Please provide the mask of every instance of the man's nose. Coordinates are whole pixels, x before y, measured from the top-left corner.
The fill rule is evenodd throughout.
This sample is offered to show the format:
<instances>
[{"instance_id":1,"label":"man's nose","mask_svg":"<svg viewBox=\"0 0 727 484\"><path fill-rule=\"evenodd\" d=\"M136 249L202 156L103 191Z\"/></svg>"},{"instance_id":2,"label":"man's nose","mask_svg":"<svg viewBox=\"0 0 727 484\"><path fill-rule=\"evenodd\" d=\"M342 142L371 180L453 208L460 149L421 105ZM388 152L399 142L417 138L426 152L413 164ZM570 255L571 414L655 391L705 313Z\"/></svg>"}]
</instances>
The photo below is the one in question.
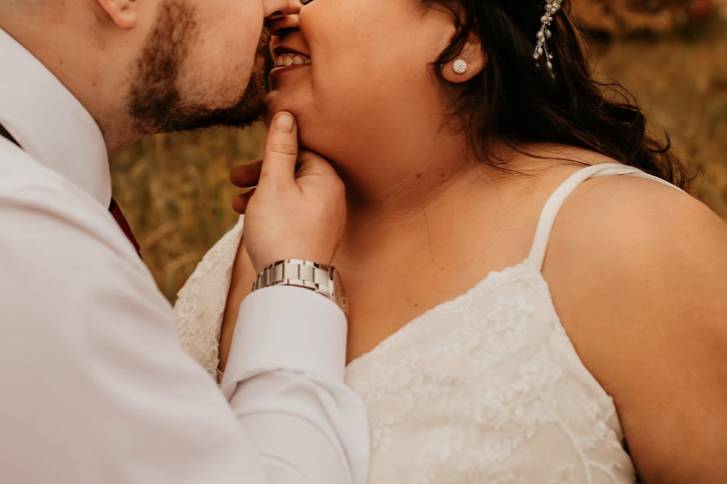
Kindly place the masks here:
<instances>
[{"instance_id":1,"label":"man's nose","mask_svg":"<svg viewBox=\"0 0 727 484\"><path fill-rule=\"evenodd\" d=\"M302 5L300 0L263 0L265 16L266 20L273 20L288 15L298 13Z\"/></svg>"}]
</instances>

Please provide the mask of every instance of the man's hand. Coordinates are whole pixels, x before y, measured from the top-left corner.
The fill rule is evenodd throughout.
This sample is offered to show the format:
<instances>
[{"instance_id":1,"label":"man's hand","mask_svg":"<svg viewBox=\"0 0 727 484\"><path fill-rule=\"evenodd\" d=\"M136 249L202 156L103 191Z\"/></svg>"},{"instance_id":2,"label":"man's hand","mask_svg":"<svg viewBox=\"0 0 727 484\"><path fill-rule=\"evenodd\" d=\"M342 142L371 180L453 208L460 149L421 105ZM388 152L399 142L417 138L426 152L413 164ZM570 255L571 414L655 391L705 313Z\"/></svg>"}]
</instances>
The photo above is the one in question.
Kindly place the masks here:
<instances>
[{"instance_id":1,"label":"man's hand","mask_svg":"<svg viewBox=\"0 0 727 484\"><path fill-rule=\"evenodd\" d=\"M346 216L345 186L327 161L311 152L298 150L296 121L290 113L282 112L276 115L271 123L265 145L263 161L241 166L232 171L232 182L239 187L251 187L259 180L257 187L235 198L233 206L237 212L245 214L245 244L255 270L259 272L276 261L295 258L330 264L343 232Z\"/></svg>"}]
</instances>

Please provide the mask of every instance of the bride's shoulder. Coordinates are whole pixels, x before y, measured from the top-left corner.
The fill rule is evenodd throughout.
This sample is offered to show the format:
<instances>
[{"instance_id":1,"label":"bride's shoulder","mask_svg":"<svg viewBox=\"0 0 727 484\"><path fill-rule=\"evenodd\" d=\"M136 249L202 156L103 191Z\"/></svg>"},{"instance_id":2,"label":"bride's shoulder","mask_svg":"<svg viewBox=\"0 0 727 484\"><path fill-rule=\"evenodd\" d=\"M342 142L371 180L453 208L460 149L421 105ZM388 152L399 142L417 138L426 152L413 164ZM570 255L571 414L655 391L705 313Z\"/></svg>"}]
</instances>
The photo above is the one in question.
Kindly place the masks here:
<instances>
[{"instance_id":1,"label":"bride's shoulder","mask_svg":"<svg viewBox=\"0 0 727 484\"><path fill-rule=\"evenodd\" d=\"M653 180L632 176L604 176L589 180L581 185L564 204L553 232L552 249L555 258L559 257L559 248L580 249L576 251L567 250L567 258L581 259L583 264L601 272L619 274L619 284L639 284L645 279L652 279L649 274L659 274L661 280L678 279L686 281L698 274L702 285L710 281L708 275L715 266L721 264L727 270L727 224L702 202L684 192Z\"/></svg>"},{"instance_id":2,"label":"bride's shoulder","mask_svg":"<svg viewBox=\"0 0 727 484\"><path fill-rule=\"evenodd\" d=\"M724 243L726 223L703 203L687 193L667 184L651 179L633 176L603 176L588 180L578 187L563 206L562 228L570 237L583 238L583 242L595 243L608 241L613 249L637 249L640 244L652 246L650 253L658 255L657 247L667 250L682 246L698 245L720 240Z\"/></svg>"},{"instance_id":3,"label":"bride's shoulder","mask_svg":"<svg viewBox=\"0 0 727 484\"><path fill-rule=\"evenodd\" d=\"M653 257L657 263L660 257L671 258L670 251L697 249L710 244L725 245L727 225L711 209L689 194L670 185L651 178L629 175L594 176L583 182L568 195L555 222L551 243L555 248L563 243L569 247L582 246L603 250L598 255L610 264L609 255L624 260L624 256L638 256L641 261L646 257ZM552 190L570 176L583 169L583 165L575 166L569 163L550 163L542 161L545 167L540 185ZM604 155L578 148L565 146L557 146L551 149L567 160L577 160L588 165L615 165L616 161ZM694 254L694 258L720 256L711 251L702 251ZM584 257L594 254L594 249L578 253ZM724 245L721 252L727 257Z\"/></svg>"}]
</instances>

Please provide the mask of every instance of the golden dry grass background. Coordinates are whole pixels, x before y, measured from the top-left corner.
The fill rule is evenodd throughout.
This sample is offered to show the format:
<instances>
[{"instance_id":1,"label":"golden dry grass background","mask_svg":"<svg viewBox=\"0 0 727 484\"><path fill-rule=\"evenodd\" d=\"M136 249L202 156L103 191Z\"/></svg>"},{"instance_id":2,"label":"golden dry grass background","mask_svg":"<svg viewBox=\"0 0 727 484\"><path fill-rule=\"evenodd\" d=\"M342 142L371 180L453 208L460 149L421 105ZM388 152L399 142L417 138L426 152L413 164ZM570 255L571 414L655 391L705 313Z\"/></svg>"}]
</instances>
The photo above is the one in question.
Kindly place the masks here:
<instances>
[{"instance_id":1,"label":"golden dry grass background","mask_svg":"<svg viewBox=\"0 0 727 484\"><path fill-rule=\"evenodd\" d=\"M258 157L265 128L256 126L243 132L224 129L210 130L206 132L164 135L146 139L114 157L112 163L114 193L139 239L145 259L163 293L173 301L178 290L204 254L235 223L236 215L231 211L229 202L235 191L228 181L230 167ZM653 129L666 129L672 137L676 151L688 164L701 172L691 191L722 216L727 218L727 61L727 25L716 20L677 34L620 40L594 48L593 53L601 80L618 80L634 94L648 113Z\"/></svg>"}]
</instances>

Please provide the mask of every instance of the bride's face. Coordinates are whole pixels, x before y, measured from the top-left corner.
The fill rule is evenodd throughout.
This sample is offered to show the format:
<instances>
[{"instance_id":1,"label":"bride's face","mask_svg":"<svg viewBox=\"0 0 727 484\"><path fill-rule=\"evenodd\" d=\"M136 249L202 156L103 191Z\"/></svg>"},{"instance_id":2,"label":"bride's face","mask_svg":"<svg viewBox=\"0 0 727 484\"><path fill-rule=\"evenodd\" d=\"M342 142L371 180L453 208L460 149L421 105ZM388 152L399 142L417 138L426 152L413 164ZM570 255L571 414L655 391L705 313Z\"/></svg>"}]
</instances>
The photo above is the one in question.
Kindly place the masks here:
<instances>
[{"instance_id":1,"label":"bride's face","mask_svg":"<svg viewBox=\"0 0 727 484\"><path fill-rule=\"evenodd\" d=\"M269 98L271 111L288 110L297 116L301 130L302 142L308 147L334 160L347 160L353 152L363 156L389 137L404 134L421 116L436 115L444 111L442 88L435 76L432 64L451 41L455 28L450 14L440 9L428 8L419 0L314 0L276 21L272 26L271 50L278 67L271 72L272 91Z\"/></svg>"}]
</instances>

